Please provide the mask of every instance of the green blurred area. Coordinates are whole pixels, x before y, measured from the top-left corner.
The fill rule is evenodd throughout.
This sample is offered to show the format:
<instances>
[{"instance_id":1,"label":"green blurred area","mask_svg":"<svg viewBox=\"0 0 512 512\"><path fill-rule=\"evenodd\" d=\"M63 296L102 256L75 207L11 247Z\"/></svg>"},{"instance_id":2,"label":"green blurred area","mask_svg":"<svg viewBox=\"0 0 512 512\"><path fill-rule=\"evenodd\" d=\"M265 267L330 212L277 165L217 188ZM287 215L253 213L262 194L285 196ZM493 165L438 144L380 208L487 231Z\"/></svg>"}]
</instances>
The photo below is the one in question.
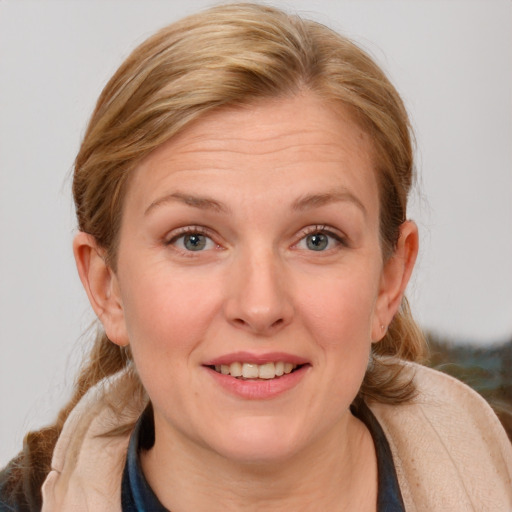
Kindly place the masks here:
<instances>
[{"instance_id":1,"label":"green blurred area","mask_svg":"<svg viewBox=\"0 0 512 512\"><path fill-rule=\"evenodd\" d=\"M512 441L512 340L503 344L487 346L479 346L457 343L442 338L432 333L425 333L431 353L426 364L431 367L453 376L467 384L483 396L492 406Z\"/></svg>"}]
</instances>

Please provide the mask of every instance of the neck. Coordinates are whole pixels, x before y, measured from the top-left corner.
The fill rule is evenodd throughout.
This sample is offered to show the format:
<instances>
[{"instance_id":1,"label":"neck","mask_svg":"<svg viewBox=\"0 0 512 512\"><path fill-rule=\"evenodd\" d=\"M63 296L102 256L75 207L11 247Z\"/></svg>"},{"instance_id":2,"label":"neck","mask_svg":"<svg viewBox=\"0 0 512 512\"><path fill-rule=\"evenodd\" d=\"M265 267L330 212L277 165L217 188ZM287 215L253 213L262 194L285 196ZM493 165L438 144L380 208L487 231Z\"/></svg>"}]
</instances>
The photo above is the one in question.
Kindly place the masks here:
<instances>
[{"instance_id":1,"label":"neck","mask_svg":"<svg viewBox=\"0 0 512 512\"><path fill-rule=\"evenodd\" d=\"M155 421L155 446L141 456L143 471L151 487L163 505L173 512L195 511L200 512L261 511L263 506L266 512L289 510L301 511L326 510L341 512L347 510L376 511L377 481L376 456L372 438L364 424L347 412L342 421L326 435L312 443L305 449L283 460L268 462L243 462L230 460L190 441L184 436L172 431Z\"/></svg>"}]
</instances>

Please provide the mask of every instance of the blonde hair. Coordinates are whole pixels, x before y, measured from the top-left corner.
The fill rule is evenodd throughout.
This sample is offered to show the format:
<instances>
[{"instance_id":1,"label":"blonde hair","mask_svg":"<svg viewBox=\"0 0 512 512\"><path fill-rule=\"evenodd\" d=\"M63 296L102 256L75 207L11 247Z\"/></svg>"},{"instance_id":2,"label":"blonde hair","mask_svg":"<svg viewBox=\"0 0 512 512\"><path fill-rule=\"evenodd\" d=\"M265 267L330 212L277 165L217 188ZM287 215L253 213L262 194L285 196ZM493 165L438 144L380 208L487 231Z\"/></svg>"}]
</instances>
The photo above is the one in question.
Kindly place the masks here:
<instances>
[{"instance_id":1,"label":"blonde hair","mask_svg":"<svg viewBox=\"0 0 512 512\"><path fill-rule=\"evenodd\" d=\"M367 54L350 41L321 24L294 16L268 6L253 4L231 4L214 8L186 18L161 30L135 49L107 84L98 100L75 163L73 189L79 229L92 235L106 251L108 262L114 270L123 202L131 172L146 155L209 111L227 106L247 105L260 99L282 97L309 91L328 101L341 103L352 112L354 120L370 135L374 146L375 169L380 191L381 236L384 258L392 254L399 235L400 226L406 218L407 198L413 179L413 154L408 116L398 93L382 71ZM399 404L410 398L414 391L412 382L402 379L400 359L417 360L422 357L425 344L404 300L383 341L373 345L373 358L358 397ZM63 410L53 430L52 444L70 411L89 387L127 365L131 355L109 341L101 332L79 377L72 400Z\"/></svg>"}]
</instances>

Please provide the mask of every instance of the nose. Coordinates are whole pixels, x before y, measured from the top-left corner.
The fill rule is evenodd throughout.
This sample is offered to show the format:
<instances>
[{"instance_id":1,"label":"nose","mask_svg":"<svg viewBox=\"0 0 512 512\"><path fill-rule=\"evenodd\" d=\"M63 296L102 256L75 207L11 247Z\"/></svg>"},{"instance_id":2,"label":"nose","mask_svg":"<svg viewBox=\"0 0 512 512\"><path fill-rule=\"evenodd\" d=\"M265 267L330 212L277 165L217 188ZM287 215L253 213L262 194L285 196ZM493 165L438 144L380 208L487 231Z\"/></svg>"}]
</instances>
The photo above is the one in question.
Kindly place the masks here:
<instances>
[{"instance_id":1,"label":"nose","mask_svg":"<svg viewBox=\"0 0 512 512\"><path fill-rule=\"evenodd\" d=\"M228 296L225 302L225 314L228 321L235 326L260 336L269 336L279 331L291 322L293 315L293 306L290 295L290 286L278 257L271 249L265 250L261 249L257 251L248 251L249 254L241 255L230 270Z\"/></svg>"}]
</instances>

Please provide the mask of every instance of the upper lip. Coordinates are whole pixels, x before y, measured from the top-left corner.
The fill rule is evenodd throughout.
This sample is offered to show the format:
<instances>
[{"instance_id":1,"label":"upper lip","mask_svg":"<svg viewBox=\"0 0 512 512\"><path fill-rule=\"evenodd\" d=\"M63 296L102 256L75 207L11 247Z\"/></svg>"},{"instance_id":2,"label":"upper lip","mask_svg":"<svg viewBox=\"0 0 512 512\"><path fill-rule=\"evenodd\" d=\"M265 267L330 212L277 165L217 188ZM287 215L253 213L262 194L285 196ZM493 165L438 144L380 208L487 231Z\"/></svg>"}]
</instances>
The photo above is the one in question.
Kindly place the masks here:
<instances>
[{"instance_id":1,"label":"upper lip","mask_svg":"<svg viewBox=\"0 0 512 512\"><path fill-rule=\"evenodd\" d=\"M307 364L309 361L302 357L288 353L278 352L270 352L258 354L256 353L242 351L218 356L203 363L204 366L227 365L237 362L261 365L272 362L288 362L297 365Z\"/></svg>"}]
</instances>

